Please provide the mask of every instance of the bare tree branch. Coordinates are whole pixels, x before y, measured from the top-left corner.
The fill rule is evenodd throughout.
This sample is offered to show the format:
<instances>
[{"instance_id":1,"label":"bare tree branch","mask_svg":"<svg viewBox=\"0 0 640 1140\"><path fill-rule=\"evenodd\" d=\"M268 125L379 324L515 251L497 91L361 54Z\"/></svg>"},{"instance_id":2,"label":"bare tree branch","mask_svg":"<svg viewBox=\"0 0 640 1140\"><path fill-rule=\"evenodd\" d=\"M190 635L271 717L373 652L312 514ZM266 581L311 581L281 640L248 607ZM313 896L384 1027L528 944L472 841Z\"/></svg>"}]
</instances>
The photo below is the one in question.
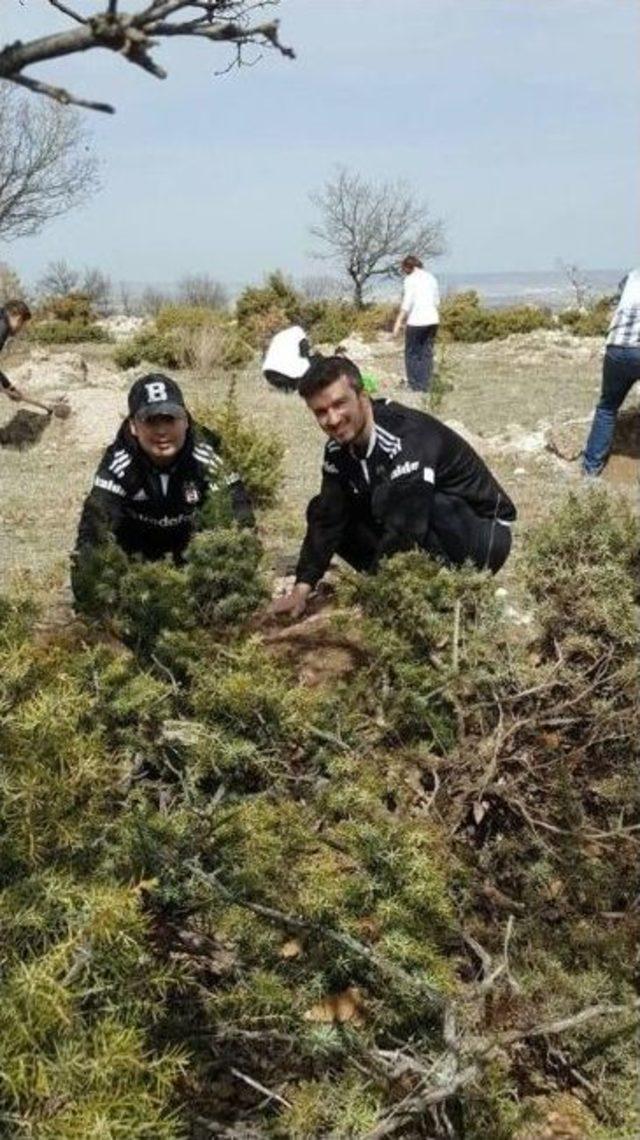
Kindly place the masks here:
<instances>
[{"instance_id":1,"label":"bare tree branch","mask_svg":"<svg viewBox=\"0 0 640 1140\"><path fill-rule=\"evenodd\" d=\"M425 1076L414 1091L391 1109L366 1136L364 1140L381 1140L400 1131L412 1120L416 1120L429 1109L449 1099L480 1076L483 1066L493 1059L503 1048L528 1038L559 1034L578 1027L592 1020L605 1017L634 1016L637 1021L640 998L627 1005L615 1005L603 1004L587 1008L567 1018L501 1034L498 1040L486 1041L467 1051L468 1041L463 1037L457 1042L452 1042L449 1050L438 1059L437 1064L424 1065L414 1062L411 1068ZM463 1068L458 1068L458 1061L466 1052L468 1057ZM433 1075L435 1067L439 1070L440 1080Z\"/></svg>"},{"instance_id":2,"label":"bare tree branch","mask_svg":"<svg viewBox=\"0 0 640 1140\"><path fill-rule=\"evenodd\" d=\"M61 12L77 22L83 25L87 23L87 19L76 12L67 6L60 0L49 0L50 4Z\"/></svg>"},{"instance_id":3,"label":"bare tree branch","mask_svg":"<svg viewBox=\"0 0 640 1140\"><path fill-rule=\"evenodd\" d=\"M115 109L109 104L82 99L72 96L64 89L37 80L32 77L19 75L11 79L14 83L38 94L42 94L63 105L73 105L85 109L95 110L110 114L114 113Z\"/></svg>"},{"instance_id":4,"label":"bare tree branch","mask_svg":"<svg viewBox=\"0 0 640 1140\"><path fill-rule=\"evenodd\" d=\"M244 62L242 52L249 45L272 48L287 58L294 58L294 51L280 42L278 21L254 21L254 12L277 4L280 0L258 0L257 4L246 0L154 0L133 13L119 13L117 0L107 0L106 8L98 8L90 15L81 15L63 0L48 0L49 5L71 22L68 29L24 43L19 40L0 49L0 77L58 102L111 113L115 110L111 104L81 98L62 88L25 74L26 70L34 65L99 48L107 49L162 80L168 74L153 58L152 52L162 40L183 37L200 39L215 43L228 43L236 50L231 66L241 66Z\"/></svg>"},{"instance_id":5,"label":"bare tree branch","mask_svg":"<svg viewBox=\"0 0 640 1140\"><path fill-rule=\"evenodd\" d=\"M355 305L362 306L366 286L374 277L389 278L399 275L399 261L410 252L426 258L438 256L444 249L442 222L430 218L427 206L416 200L409 187L401 181L376 184L365 180L358 174L340 167L334 178L328 181L320 192L311 195L311 201L320 210L320 221L310 230L324 248L315 255L320 258L335 261L353 283Z\"/></svg>"},{"instance_id":6,"label":"bare tree branch","mask_svg":"<svg viewBox=\"0 0 640 1140\"><path fill-rule=\"evenodd\" d=\"M67 212L87 197L98 185L96 161L88 148L86 135L76 114L48 104L34 105L7 84L0 83L0 135L2 142L0 149L0 239L9 240L38 233L46 222Z\"/></svg>"},{"instance_id":7,"label":"bare tree branch","mask_svg":"<svg viewBox=\"0 0 640 1140\"><path fill-rule=\"evenodd\" d=\"M535 1037L560 1034L580 1026L592 1020L604 1017L633 1016L637 1019L640 1008L640 997L625 1005L616 1005L603 1003L586 1008L571 1016L551 1022L542 1023L527 1029L508 1031L501 1035L499 1042L501 1046L513 1044L518 1041Z\"/></svg>"}]
</instances>

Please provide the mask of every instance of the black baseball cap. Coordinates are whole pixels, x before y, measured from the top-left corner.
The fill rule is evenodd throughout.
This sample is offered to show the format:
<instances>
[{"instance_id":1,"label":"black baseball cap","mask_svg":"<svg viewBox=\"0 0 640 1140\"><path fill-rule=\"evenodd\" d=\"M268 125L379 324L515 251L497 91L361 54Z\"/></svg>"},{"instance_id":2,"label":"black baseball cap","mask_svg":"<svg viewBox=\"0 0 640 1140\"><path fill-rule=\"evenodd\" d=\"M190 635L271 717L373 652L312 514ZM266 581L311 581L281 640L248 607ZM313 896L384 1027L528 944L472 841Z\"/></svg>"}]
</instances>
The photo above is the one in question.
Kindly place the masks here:
<instances>
[{"instance_id":1,"label":"black baseball cap","mask_svg":"<svg viewBox=\"0 0 640 1140\"><path fill-rule=\"evenodd\" d=\"M140 377L131 387L128 397L129 416L144 420L156 415L181 416L186 415L186 407L183 394L178 384L169 377L160 373L153 373Z\"/></svg>"}]
</instances>

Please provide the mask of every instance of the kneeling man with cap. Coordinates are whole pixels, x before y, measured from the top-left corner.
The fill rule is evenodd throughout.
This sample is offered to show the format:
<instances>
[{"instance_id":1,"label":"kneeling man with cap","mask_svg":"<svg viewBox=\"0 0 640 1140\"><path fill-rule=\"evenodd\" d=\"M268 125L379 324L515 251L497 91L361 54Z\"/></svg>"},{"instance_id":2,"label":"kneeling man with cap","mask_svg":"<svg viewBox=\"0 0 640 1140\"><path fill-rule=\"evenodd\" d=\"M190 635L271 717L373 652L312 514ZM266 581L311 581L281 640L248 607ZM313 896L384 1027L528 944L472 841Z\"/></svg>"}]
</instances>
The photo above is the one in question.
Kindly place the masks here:
<instances>
[{"instance_id":1,"label":"kneeling man with cap","mask_svg":"<svg viewBox=\"0 0 640 1140\"><path fill-rule=\"evenodd\" d=\"M273 611L297 617L304 612L308 595L323 576L334 554L340 555L358 571L375 572L381 559L400 551L419 548L450 566L460 566L467 560L494 573L504 564L511 548L510 523L516 518L515 506L479 456L463 438L433 416L385 399L370 400L357 367L346 357L333 356L317 362L299 382L299 392L329 440L325 447L320 494L311 500L307 512L307 531L300 554L293 591L274 604Z\"/></svg>"},{"instance_id":2,"label":"kneeling man with cap","mask_svg":"<svg viewBox=\"0 0 640 1140\"><path fill-rule=\"evenodd\" d=\"M182 392L174 381L162 374L149 374L134 382L128 397L129 414L113 442L104 453L82 511L73 559L72 583L76 594L77 572L84 556L112 536L124 553L155 561L169 554L178 565L196 528L198 512L209 491L227 485L233 518L242 525L254 525L253 513L245 487L237 475L225 474L220 453L220 441L215 434L195 424L186 408Z\"/></svg>"}]
</instances>

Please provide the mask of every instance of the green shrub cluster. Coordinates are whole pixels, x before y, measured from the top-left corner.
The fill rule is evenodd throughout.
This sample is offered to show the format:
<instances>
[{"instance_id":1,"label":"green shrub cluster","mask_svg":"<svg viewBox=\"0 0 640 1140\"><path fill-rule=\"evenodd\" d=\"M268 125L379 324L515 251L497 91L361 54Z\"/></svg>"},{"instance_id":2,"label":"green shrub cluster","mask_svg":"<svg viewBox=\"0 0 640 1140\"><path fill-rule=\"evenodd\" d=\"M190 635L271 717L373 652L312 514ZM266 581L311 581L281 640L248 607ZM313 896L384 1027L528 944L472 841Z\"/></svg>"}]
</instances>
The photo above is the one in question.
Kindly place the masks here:
<instances>
[{"instance_id":1,"label":"green shrub cluster","mask_svg":"<svg viewBox=\"0 0 640 1140\"><path fill-rule=\"evenodd\" d=\"M336 345L350 334L357 333L365 339L373 339L380 331L390 331L397 306L386 304L370 304L359 310L347 300L308 300L298 290L278 272L270 275L264 285L246 288L236 302L236 318L243 338L261 352L275 333L292 324L300 324L307 333L311 343Z\"/></svg>"},{"instance_id":2,"label":"green shrub cluster","mask_svg":"<svg viewBox=\"0 0 640 1140\"><path fill-rule=\"evenodd\" d=\"M119 368L124 369L136 367L144 362L155 365L164 369L172 369L180 367L178 350L169 337L159 334L154 327L140 329L134 336L118 345L114 351L114 361Z\"/></svg>"},{"instance_id":3,"label":"green shrub cluster","mask_svg":"<svg viewBox=\"0 0 640 1140\"><path fill-rule=\"evenodd\" d=\"M90 342L106 342L110 340L108 332L96 323L96 317L90 297L83 293L71 293L64 296L52 296L43 301L28 327L27 334L30 340L43 344L60 344Z\"/></svg>"},{"instance_id":4,"label":"green shrub cluster","mask_svg":"<svg viewBox=\"0 0 640 1140\"><path fill-rule=\"evenodd\" d=\"M233 386L223 404L211 405L201 399L194 404L194 416L199 423L212 430L220 437L222 452L229 470L241 474L254 506L258 508L268 508L276 503L283 476L284 443L281 437L262 429L242 414L236 401Z\"/></svg>"},{"instance_id":5,"label":"green shrub cluster","mask_svg":"<svg viewBox=\"0 0 640 1140\"><path fill-rule=\"evenodd\" d=\"M524 646L505 623L492 579L471 570L452 572L413 553L387 561L375 578L349 578L335 618L336 633L358 645L360 665L348 678L315 688L304 684L259 633L237 629L234 597L258 565L250 550L215 532L158 600L168 566L148 566L127 584L130 650L85 628L42 640L27 602L0 604L0 862L3 880L0 901L0 1130L17 1139L100 1136L170 1140L201 1134L361 1138L401 1130L403 1135L508 1140L539 1112L545 1095L561 1092L579 1106L584 1138L636 1135L638 1129L632 947L640 799L637 778L637 577L640 540L637 523L602 493L572 499L534 535L525 556L538 609L535 642ZM585 1008L612 1004L631 1012L582 1020L562 1034L547 1027ZM174 620L184 601L182 572L200 608L190 624ZM567 564L579 586L569 594ZM600 559L609 573L591 573Z\"/></svg>"},{"instance_id":6,"label":"green shrub cluster","mask_svg":"<svg viewBox=\"0 0 640 1140\"><path fill-rule=\"evenodd\" d=\"M442 328L454 341L471 342L480 342L508 336L515 333L527 333L537 329L553 327L554 321L550 310L533 305L513 306L497 309L489 309L482 306L477 292L472 290L451 295L443 299L440 310Z\"/></svg>"},{"instance_id":7,"label":"green shrub cluster","mask_svg":"<svg viewBox=\"0 0 640 1140\"><path fill-rule=\"evenodd\" d=\"M371 303L360 309L347 302L315 302L313 311L309 315L308 323L313 343L337 346L341 340L352 334L356 334L366 341L374 340L380 332L391 332L398 306L381 303Z\"/></svg>"},{"instance_id":8,"label":"green shrub cluster","mask_svg":"<svg viewBox=\"0 0 640 1140\"><path fill-rule=\"evenodd\" d=\"M96 319L91 299L87 294L79 292L72 292L64 295L54 295L44 299L40 306L39 313L43 318L54 321L90 323Z\"/></svg>"},{"instance_id":9,"label":"green shrub cluster","mask_svg":"<svg viewBox=\"0 0 640 1140\"><path fill-rule=\"evenodd\" d=\"M469 342L484 342L518 333L524 333L561 326L566 328L577 336L601 336L606 333L611 315L612 300L608 297L601 297L586 309L570 309L562 311L555 318L549 308L532 305L510 306L498 309L490 309L482 306L477 291L469 290L448 296L443 299L440 310L442 330L454 341Z\"/></svg>"},{"instance_id":10,"label":"green shrub cluster","mask_svg":"<svg viewBox=\"0 0 640 1140\"><path fill-rule=\"evenodd\" d=\"M569 329L574 336L604 336L608 329L612 314L614 302L612 298L606 296L599 299L584 309L567 309L559 314L559 320L561 325Z\"/></svg>"},{"instance_id":11,"label":"green shrub cluster","mask_svg":"<svg viewBox=\"0 0 640 1140\"><path fill-rule=\"evenodd\" d=\"M122 368L134 367L145 361L163 368L189 368L207 374L216 369L233 370L243 367L252 357L252 348L242 338L235 323L226 311L196 306L175 304L162 306L149 326L143 328L130 339L117 347L114 353L115 363Z\"/></svg>"},{"instance_id":12,"label":"green shrub cluster","mask_svg":"<svg viewBox=\"0 0 640 1140\"><path fill-rule=\"evenodd\" d=\"M237 300L235 310L239 328L250 343L259 348L265 346L274 334L289 325L300 324L305 328L306 304L304 300L280 272L275 272L268 277L264 286L251 286L246 288Z\"/></svg>"},{"instance_id":13,"label":"green shrub cluster","mask_svg":"<svg viewBox=\"0 0 640 1140\"><path fill-rule=\"evenodd\" d=\"M62 344L96 342L104 343L111 340L107 330L96 324L73 320L69 321L35 321L29 332L29 339L38 344Z\"/></svg>"},{"instance_id":14,"label":"green shrub cluster","mask_svg":"<svg viewBox=\"0 0 640 1140\"><path fill-rule=\"evenodd\" d=\"M176 566L169 560L146 563L128 559L112 540L79 558L74 570L74 589L81 611L89 617L108 622L109 627L144 660L152 659L159 638L174 631L184 634L204 629L219 630L243 625L266 595L260 572L262 550L259 538L251 531L241 529L229 521L210 529L204 529L193 537L186 552L184 568Z\"/></svg>"}]
</instances>

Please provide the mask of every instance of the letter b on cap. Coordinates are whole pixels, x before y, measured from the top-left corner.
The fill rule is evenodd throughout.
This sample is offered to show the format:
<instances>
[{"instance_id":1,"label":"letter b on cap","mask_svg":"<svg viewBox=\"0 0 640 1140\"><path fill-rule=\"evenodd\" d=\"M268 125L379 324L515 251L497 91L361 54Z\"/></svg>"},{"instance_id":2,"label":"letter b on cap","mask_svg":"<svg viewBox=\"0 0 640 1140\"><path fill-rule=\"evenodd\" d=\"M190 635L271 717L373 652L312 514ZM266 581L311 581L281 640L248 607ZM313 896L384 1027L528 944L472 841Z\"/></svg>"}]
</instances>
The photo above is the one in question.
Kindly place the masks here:
<instances>
[{"instance_id":1,"label":"letter b on cap","mask_svg":"<svg viewBox=\"0 0 640 1140\"><path fill-rule=\"evenodd\" d=\"M168 402L168 396L166 386L163 382L159 381L145 384L145 388L147 393L147 398L149 403L164 402Z\"/></svg>"}]
</instances>

